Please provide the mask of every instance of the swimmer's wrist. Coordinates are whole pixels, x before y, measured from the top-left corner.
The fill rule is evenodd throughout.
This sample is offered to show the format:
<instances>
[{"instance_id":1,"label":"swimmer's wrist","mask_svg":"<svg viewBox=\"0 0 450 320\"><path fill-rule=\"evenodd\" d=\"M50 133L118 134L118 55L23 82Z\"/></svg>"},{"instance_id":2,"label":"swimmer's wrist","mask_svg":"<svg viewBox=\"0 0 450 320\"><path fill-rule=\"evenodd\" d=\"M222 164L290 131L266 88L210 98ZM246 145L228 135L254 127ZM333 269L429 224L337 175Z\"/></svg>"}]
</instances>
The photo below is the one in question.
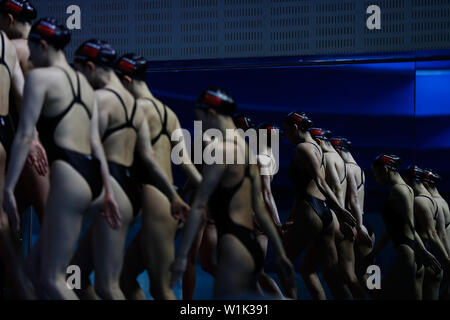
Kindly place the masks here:
<instances>
[{"instance_id":1,"label":"swimmer's wrist","mask_svg":"<svg viewBox=\"0 0 450 320\"><path fill-rule=\"evenodd\" d=\"M14 188L10 186L6 186L6 184L4 188L4 193L7 194L14 194Z\"/></svg>"}]
</instances>

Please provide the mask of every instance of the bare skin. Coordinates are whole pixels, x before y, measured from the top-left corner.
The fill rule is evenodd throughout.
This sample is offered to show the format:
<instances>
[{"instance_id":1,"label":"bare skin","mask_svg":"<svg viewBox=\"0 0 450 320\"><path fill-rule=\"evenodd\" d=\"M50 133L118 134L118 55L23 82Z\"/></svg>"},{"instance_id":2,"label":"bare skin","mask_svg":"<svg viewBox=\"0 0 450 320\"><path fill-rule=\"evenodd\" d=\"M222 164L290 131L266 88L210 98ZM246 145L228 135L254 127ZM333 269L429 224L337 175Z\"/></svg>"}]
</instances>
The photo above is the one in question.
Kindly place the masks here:
<instances>
[{"instance_id":1,"label":"bare skin","mask_svg":"<svg viewBox=\"0 0 450 320\"><path fill-rule=\"evenodd\" d=\"M217 186L231 187L244 179L242 186L237 190L229 205L230 210L229 214L231 219L237 224L252 230L254 228L253 213L254 211L259 224L274 245L276 257L275 261L281 281L284 285L285 292L296 293L295 278L292 267L284 253L282 245L276 230L263 203L258 166L250 165L250 178L244 178L245 165L239 164L231 164L223 165L213 164L203 166L203 180L196 195L191 212L186 223L182 242L174 264L171 285L175 285L181 277L186 268L188 254L200 226L205 217L209 199ZM252 255L240 241L233 234L224 234L218 241L218 264L214 287L214 297L238 297L256 294L257 275L253 273L255 267ZM224 132L226 128L235 128L232 118L217 114L213 109L207 110L196 110L197 118L203 121L203 125L209 128L217 128ZM225 141L216 151L225 153L245 152L246 144L244 138L238 137L237 143Z\"/></svg>"},{"instance_id":2,"label":"bare skin","mask_svg":"<svg viewBox=\"0 0 450 320\"><path fill-rule=\"evenodd\" d=\"M44 148L38 139L35 139L30 148L30 153L26 162L20 179L16 188L15 194L18 201L19 212L23 212L27 207L32 206L37 214L40 223L42 224L43 220L43 215L50 187L48 171L48 162ZM31 27L31 23L22 22L17 20L10 14L0 16L0 27L4 30L14 46L16 50L18 61L24 77L33 69L33 65L29 58L30 53L27 41L28 35ZM19 115L21 110L21 99L22 93L13 91L14 104Z\"/></svg>"},{"instance_id":3,"label":"bare skin","mask_svg":"<svg viewBox=\"0 0 450 320\"><path fill-rule=\"evenodd\" d=\"M30 281L26 275L23 264L24 262L23 257L10 228L10 223L4 210L1 207L0 214L0 253L8 276L12 278L12 283L14 294L18 297L24 299L33 299L36 297L34 289ZM0 31L5 41L5 54L4 59L11 73L11 77L4 65L0 66L0 116L8 117L10 98L10 90L17 92L22 96L24 84L23 74L20 69L15 49L12 43L3 31ZM5 146L0 144L0 186L2 191L5 183L7 159L12 155L6 153ZM3 204L4 196L2 192L0 200Z\"/></svg>"},{"instance_id":4,"label":"bare skin","mask_svg":"<svg viewBox=\"0 0 450 320\"><path fill-rule=\"evenodd\" d=\"M200 262L202 269L214 277L217 269L217 232L215 224L207 219L202 223L199 232L189 253L188 265L186 271L183 276L183 299L192 300L195 286L196 268L197 253L200 251ZM277 229L281 231L281 224L276 205L275 200L271 191L271 183L273 179L273 175L261 174L261 181L264 203ZM284 297L276 282L263 271L258 278L258 289L261 295L267 294L272 297L283 299ZM265 172L273 172L268 170L272 163L267 161L271 154L273 159L272 152L268 146L268 150L260 150L261 154L257 156L258 165L261 171L266 168ZM255 232L259 243L263 251L265 258L267 253L268 240L267 236L256 227Z\"/></svg>"},{"instance_id":5,"label":"bare skin","mask_svg":"<svg viewBox=\"0 0 450 320\"><path fill-rule=\"evenodd\" d=\"M346 164L330 143L326 140L316 139L316 141L320 146L324 153L325 165L325 174L326 180L330 187L333 191L341 206L345 207L346 203L347 179ZM341 273L342 280L351 292L353 298L360 299L365 299L365 294L364 290L361 286L355 272L354 259L354 237L346 237L339 231L339 223L336 224L336 245L338 252L338 257ZM307 285L310 287L314 287L318 278L316 274L310 275L305 273L304 278L311 282ZM315 291L320 290L319 288L314 288Z\"/></svg>"},{"instance_id":6,"label":"bare skin","mask_svg":"<svg viewBox=\"0 0 450 320\"><path fill-rule=\"evenodd\" d=\"M143 205L142 228L127 253L121 278L121 284L127 299L138 299L146 298L135 278L146 268L150 279L150 293L154 299L163 300L174 300L175 296L170 286L170 267L174 261L175 253L174 243L178 222L170 213L170 203L166 196L157 188L153 185L145 183L143 187ZM154 97L144 81L124 77L122 81L131 94L139 101L150 130L151 136L157 136L162 129L163 124L159 115L163 116L167 111L167 119L166 128L169 136L173 135L175 131L182 128L174 112ZM156 160L169 178L170 183L173 184L171 153L173 148L177 143L171 141L168 136L162 135L153 146ZM181 167L194 186L198 186L201 180L201 176L185 152ZM177 141L184 145L184 140ZM174 135L178 138L183 139L178 135ZM140 250L135 250L136 246Z\"/></svg>"},{"instance_id":7,"label":"bare skin","mask_svg":"<svg viewBox=\"0 0 450 320\"><path fill-rule=\"evenodd\" d=\"M348 299L352 296L339 279L340 272L338 262L338 256L335 244L335 235L338 223L335 213L332 213L332 219L328 226L324 226L321 219L310 204L305 200L303 194L298 194L295 198L293 207L288 221L289 225L284 235L283 240L287 255L293 263L305 248L306 252L300 272L305 278L308 289L313 299L326 300L325 292L315 272L318 266L322 263L324 276L333 295L337 299ZM351 228L355 224L355 220L348 211L342 207L325 179L325 169L322 165L322 156L320 148L312 138L309 132L299 130L298 126L286 123L285 127L287 136L290 142L297 145L293 164L303 172L308 172L310 177L305 176L304 179L310 179L305 191L309 195L321 200L327 200L329 206L335 210L346 232L352 233Z\"/></svg>"},{"instance_id":8,"label":"bare skin","mask_svg":"<svg viewBox=\"0 0 450 320\"><path fill-rule=\"evenodd\" d=\"M95 291L102 299L115 300L124 300L125 296L120 287L120 277L122 270L124 256L126 235L133 220L133 207L127 195L115 178L111 177L114 191L118 201L122 222L121 227L117 230L112 230L100 219L95 219L92 226L92 232L88 232L87 237L82 243L76 253L73 263L79 265L84 271L83 284L83 291L78 293L84 298L95 298L88 294L93 292L90 286L89 275L93 268L95 272ZM133 164L135 148L143 160L149 173L155 176L156 183L161 185L163 190L171 200L168 207L176 211L185 211L189 209L180 198L154 158L155 153L150 144L151 137L147 122L145 119L142 102L137 101L136 113L133 119L133 126L137 129L137 133L131 128L126 128L115 132L103 142L107 160L128 167ZM131 115L135 100L133 96L129 93L112 70L99 69L92 62L77 66L83 73L87 74L92 84L98 87L96 94L100 112L100 134L103 136L107 129L116 127L125 122L124 111L119 99L111 92L103 89L110 88L117 92L122 98L127 109L127 113ZM93 259L89 258L92 251ZM88 262L93 261L93 266Z\"/></svg>"},{"instance_id":9,"label":"bare skin","mask_svg":"<svg viewBox=\"0 0 450 320\"><path fill-rule=\"evenodd\" d=\"M436 274L440 271L440 266L437 261L426 249L415 229L414 222L414 194L412 189L408 186L397 172L389 170L387 167L373 167L374 174L378 183L388 186L390 190L388 199L385 204L386 215L397 215L397 220L402 221L402 225L396 226L387 225L387 228L397 228L391 231L392 235L387 232L382 236L371 253L365 259L366 265L373 264L373 259L386 247L391 237L404 237L416 243L416 252L409 246L403 243L396 243L395 249L397 254L396 259L392 267L382 281L381 288L381 299L407 299L420 300L422 297L423 268L418 269L415 260L415 253L421 258L425 266L430 266ZM384 222L389 223L389 219Z\"/></svg>"},{"instance_id":10,"label":"bare skin","mask_svg":"<svg viewBox=\"0 0 450 320\"><path fill-rule=\"evenodd\" d=\"M200 264L202 269L212 276L215 277L217 269L217 230L213 220L205 217L195 238L191 250L189 251L186 270L183 275L182 285L183 295L183 300L192 300L194 297L194 292L196 281L196 277L197 255L200 254ZM189 183L186 188L188 191L192 187ZM195 196L195 192L191 197L191 204Z\"/></svg>"},{"instance_id":11,"label":"bare skin","mask_svg":"<svg viewBox=\"0 0 450 320\"><path fill-rule=\"evenodd\" d=\"M439 213L437 219L436 230L440 239L442 243L446 249L448 255L450 256L450 211L449 206L446 200L442 197L437 188L435 184L431 184L424 182L424 184L427 190L432 196L437 203L439 207ZM442 284L443 288L443 291L441 295L441 299L450 300L450 272L445 270Z\"/></svg>"},{"instance_id":12,"label":"bare skin","mask_svg":"<svg viewBox=\"0 0 450 320\"><path fill-rule=\"evenodd\" d=\"M346 188L345 205L353 215L356 220L356 237L355 241L350 241L345 237L338 246L340 254L340 264L343 271L344 278L350 289L354 297L358 299L364 299L366 296L365 291L361 284L366 282L358 280L356 269L356 261L355 252L359 257L363 257L368 254L372 248L374 240L368 235L367 229L363 226L364 186L364 173L361 168L357 165L353 157L349 151L345 151L338 149L337 152L345 162L346 170Z\"/></svg>"},{"instance_id":13,"label":"bare skin","mask_svg":"<svg viewBox=\"0 0 450 320\"><path fill-rule=\"evenodd\" d=\"M415 181L407 181L409 185L413 188L415 194L414 207L414 212L417 223L417 227L418 233L422 240L429 242L432 249L443 264L444 269L449 271L450 263L450 259L444 246L440 239L436 229L437 221L437 216L435 220L435 214L439 207L425 187L421 182ZM438 300L441 281L443 276L443 271L436 275L431 268L426 267L425 270L423 285L423 294L422 296L424 300Z\"/></svg>"},{"instance_id":14,"label":"bare skin","mask_svg":"<svg viewBox=\"0 0 450 320\"><path fill-rule=\"evenodd\" d=\"M445 199L441 196L436 186L424 182L424 186L436 202L439 208L439 211L436 228L439 236L443 244L446 249L448 255L450 255L450 211L449 206Z\"/></svg>"},{"instance_id":15,"label":"bare skin","mask_svg":"<svg viewBox=\"0 0 450 320\"><path fill-rule=\"evenodd\" d=\"M281 235L281 224L276 203L271 190L271 183L274 176L266 174L261 174L261 183L264 202L266 208L270 215L275 226ZM282 293L276 282L263 271L258 281L258 284L262 290L270 296L275 297L280 299L284 298ZM260 169L260 172L263 172L263 168L267 167L274 161L272 151L269 146L266 150L260 150L260 155L258 155L258 165ZM264 253L265 258L267 254L268 240L266 235L257 229L257 239Z\"/></svg>"},{"instance_id":16,"label":"bare skin","mask_svg":"<svg viewBox=\"0 0 450 320\"><path fill-rule=\"evenodd\" d=\"M91 190L87 182L72 166L61 160L56 160L51 167L51 189L47 206L39 245L34 246L32 251L39 251L41 255L39 264L34 267L40 270L39 289L42 296L51 299L78 299L73 291L68 289L66 283L66 268L70 260L81 229L84 211L91 206L92 200ZM67 76L58 68L62 68L68 72L73 83L76 83L76 76L67 61L63 52L52 47L45 41L29 43L32 61L39 68L32 71L28 76L24 91L23 110L12 151L12 158L4 193L6 197L3 204L17 229L19 225L19 217L13 191L25 162L35 132L34 128L41 114L51 116L61 113L70 103L73 98ZM75 106L61 121L55 131L54 138L58 146L84 154L92 154L100 160L102 177L105 189L103 212L111 226L116 227L119 223L118 209L108 180L109 173L98 133L98 114L93 91L84 77L80 76L82 98L92 114L91 121L83 108ZM32 253L31 257L40 256Z\"/></svg>"}]
</instances>

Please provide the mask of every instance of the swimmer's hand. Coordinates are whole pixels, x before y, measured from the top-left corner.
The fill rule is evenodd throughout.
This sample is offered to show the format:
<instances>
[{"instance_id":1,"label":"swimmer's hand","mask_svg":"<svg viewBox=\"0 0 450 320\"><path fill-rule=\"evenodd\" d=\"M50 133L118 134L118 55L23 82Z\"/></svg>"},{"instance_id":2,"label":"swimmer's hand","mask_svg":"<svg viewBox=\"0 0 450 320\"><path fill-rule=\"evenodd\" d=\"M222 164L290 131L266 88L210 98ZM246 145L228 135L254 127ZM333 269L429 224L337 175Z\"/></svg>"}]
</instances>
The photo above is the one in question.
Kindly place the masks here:
<instances>
[{"instance_id":1,"label":"swimmer's hand","mask_svg":"<svg viewBox=\"0 0 450 320\"><path fill-rule=\"evenodd\" d=\"M170 287L173 289L178 282L182 277L187 267L187 257L183 257L179 255L178 254L175 260L170 269L171 270L171 274Z\"/></svg>"},{"instance_id":2,"label":"swimmer's hand","mask_svg":"<svg viewBox=\"0 0 450 320\"><path fill-rule=\"evenodd\" d=\"M340 222L345 223L346 223L352 227L355 227L356 225L356 221L355 219L350 212L345 209L341 208L338 210L336 210L336 214Z\"/></svg>"},{"instance_id":3,"label":"swimmer's hand","mask_svg":"<svg viewBox=\"0 0 450 320\"><path fill-rule=\"evenodd\" d=\"M356 232L355 228L351 227L348 223L345 222L340 224L340 229L343 234L344 234L345 239L352 241L354 241L356 238Z\"/></svg>"},{"instance_id":4,"label":"swimmer's hand","mask_svg":"<svg viewBox=\"0 0 450 320\"><path fill-rule=\"evenodd\" d=\"M121 218L119 209L116 201L113 194L111 193L105 193L102 211L101 210L101 215L106 218L108 222L113 229L117 229L120 227L121 223Z\"/></svg>"},{"instance_id":5,"label":"swimmer's hand","mask_svg":"<svg viewBox=\"0 0 450 320\"><path fill-rule=\"evenodd\" d=\"M187 217L188 212L191 210L190 206L184 202L178 194L172 199L171 211L173 217L178 220L185 222Z\"/></svg>"},{"instance_id":6,"label":"swimmer's hand","mask_svg":"<svg viewBox=\"0 0 450 320\"><path fill-rule=\"evenodd\" d=\"M48 161L46 152L40 141L36 139L31 143L30 148L29 155L28 153L27 163L35 168L39 175L44 176L48 175Z\"/></svg>"},{"instance_id":7,"label":"swimmer's hand","mask_svg":"<svg viewBox=\"0 0 450 320\"><path fill-rule=\"evenodd\" d=\"M281 226L281 235L284 236L288 231L288 229L295 223L292 221L287 221L286 223Z\"/></svg>"},{"instance_id":8,"label":"swimmer's hand","mask_svg":"<svg viewBox=\"0 0 450 320\"><path fill-rule=\"evenodd\" d=\"M357 239L362 243L370 248L373 246L372 238L370 236L367 231L365 227L361 226L357 226L356 231L357 229Z\"/></svg>"},{"instance_id":9,"label":"swimmer's hand","mask_svg":"<svg viewBox=\"0 0 450 320\"><path fill-rule=\"evenodd\" d=\"M430 267L435 274L436 275L438 275L441 271L442 269L440 264L438 261L430 252L426 251L427 252L424 252L422 257L424 265Z\"/></svg>"},{"instance_id":10,"label":"swimmer's hand","mask_svg":"<svg viewBox=\"0 0 450 320\"><path fill-rule=\"evenodd\" d=\"M287 297L293 299L297 299L297 293L296 276L292 264L289 260L285 255L281 255L275 259L274 266L284 292Z\"/></svg>"},{"instance_id":11,"label":"swimmer's hand","mask_svg":"<svg viewBox=\"0 0 450 320\"><path fill-rule=\"evenodd\" d=\"M14 191L5 189L4 191L3 198L3 209L7 214L11 225L11 229L15 232L18 232L20 229L20 218L18 213L16 200L13 192Z\"/></svg>"}]
</instances>

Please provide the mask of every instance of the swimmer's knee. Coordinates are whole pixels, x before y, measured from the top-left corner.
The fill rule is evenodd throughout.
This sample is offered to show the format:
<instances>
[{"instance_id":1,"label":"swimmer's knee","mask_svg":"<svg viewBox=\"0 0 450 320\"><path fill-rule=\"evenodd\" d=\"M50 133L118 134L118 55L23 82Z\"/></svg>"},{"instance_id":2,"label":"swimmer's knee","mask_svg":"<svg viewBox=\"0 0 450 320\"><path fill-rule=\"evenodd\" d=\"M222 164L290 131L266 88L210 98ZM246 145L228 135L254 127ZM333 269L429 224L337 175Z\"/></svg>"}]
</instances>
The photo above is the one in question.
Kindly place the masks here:
<instances>
[{"instance_id":1,"label":"swimmer's knee","mask_svg":"<svg viewBox=\"0 0 450 320\"><path fill-rule=\"evenodd\" d=\"M121 291L120 286L118 281L95 281L95 292L103 299L108 300L112 300L115 295L116 297L116 293L117 293Z\"/></svg>"},{"instance_id":2,"label":"swimmer's knee","mask_svg":"<svg viewBox=\"0 0 450 320\"><path fill-rule=\"evenodd\" d=\"M48 273L41 273L41 276L39 277L38 284L40 288L44 293L46 295L52 296L54 292L55 292L59 291L58 287L58 283L62 281L62 283L65 283L65 279L63 276L55 275L57 274L53 274L46 272Z\"/></svg>"},{"instance_id":3,"label":"swimmer's knee","mask_svg":"<svg viewBox=\"0 0 450 320\"><path fill-rule=\"evenodd\" d=\"M157 300L174 300L175 298L174 294L172 290L169 285L170 284L165 284L160 281L160 282L152 284L151 282L150 287L150 293L153 298Z\"/></svg>"}]
</instances>

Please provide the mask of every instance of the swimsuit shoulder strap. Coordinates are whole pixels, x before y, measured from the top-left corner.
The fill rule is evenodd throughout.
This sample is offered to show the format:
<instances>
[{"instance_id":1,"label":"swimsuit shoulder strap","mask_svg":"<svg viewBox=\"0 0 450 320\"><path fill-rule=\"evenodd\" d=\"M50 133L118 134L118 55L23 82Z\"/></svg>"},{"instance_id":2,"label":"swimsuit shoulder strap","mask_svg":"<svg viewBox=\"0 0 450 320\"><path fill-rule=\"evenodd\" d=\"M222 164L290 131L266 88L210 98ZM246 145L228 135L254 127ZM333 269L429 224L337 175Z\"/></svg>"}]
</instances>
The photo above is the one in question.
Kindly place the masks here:
<instances>
[{"instance_id":1,"label":"swimsuit shoulder strap","mask_svg":"<svg viewBox=\"0 0 450 320\"><path fill-rule=\"evenodd\" d=\"M407 187L408 191L413 195L414 195L414 193L411 188L411 187L406 184L400 184L398 185L403 185Z\"/></svg>"},{"instance_id":2,"label":"swimsuit shoulder strap","mask_svg":"<svg viewBox=\"0 0 450 320\"><path fill-rule=\"evenodd\" d=\"M160 119L161 125L161 131L153 138L152 139L152 145L156 143L160 138L163 134L170 138L170 136L167 129L168 113L166 105L163 104L164 116L161 113L158 108L156 104L152 99L148 98L145 99L149 101L150 101L154 107L157 112Z\"/></svg>"},{"instance_id":3,"label":"swimsuit shoulder strap","mask_svg":"<svg viewBox=\"0 0 450 320\"><path fill-rule=\"evenodd\" d=\"M361 178L361 182L359 186L357 188L358 191L364 184L365 182L364 176L364 172L362 168L358 166L360 170Z\"/></svg>"},{"instance_id":4,"label":"swimsuit shoulder strap","mask_svg":"<svg viewBox=\"0 0 450 320\"><path fill-rule=\"evenodd\" d=\"M91 118L92 117L91 112L87 106L82 100L81 93L81 84L79 72L74 72L76 73L77 81L78 91L76 95L75 100L76 102L82 105L82 106L88 114L89 118Z\"/></svg>"},{"instance_id":5,"label":"swimsuit shoulder strap","mask_svg":"<svg viewBox=\"0 0 450 320\"><path fill-rule=\"evenodd\" d=\"M130 118L129 123L132 128L137 132L138 132L138 129L134 126L133 121L134 117L136 113L137 107L137 100L135 99L133 108Z\"/></svg>"},{"instance_id":6,"label":"swimsuit shoulder strap","mask_svg":"<svg viewBox=\"0 0 450 320\"><path fill-rule=\"evenodd\" d=\"M423 194L416 196L418 197L424 197L430 200L435 208L436 208L435 213L433 219L436 220L437 218L437 216L439 208L437 205L437 204L433 199L426 195L421 195Z\"/></svg>"},{"instance_id":7,"label":"swimsuit shoulder strap","mask_svg":"<svg viewBox=\"0 0 450 320\"><path fill-rule=\"evenodd\" d=\"M127 107L126 109L126 105L123 99L118 92L110 88L105 88L103 89L112 93L117 97L121 104L124 110L126 118L126 122L128 122L129 121Z\"/></svg>"},{"instance_id":8,"label":"swimsuit shoulder strap","mask_svg":"<svg viewBox=\"0 0 450 320\"><path fill-rule=\"evenodd\" d=\"M305 142L308 143L314 146L319 152L322 156L321 163L321 167L325 166L324 165L324 154L319 147L315 144L311 142L307 141Z\"/></svg>"},{"instance_id":9,"label":"swimsuit shoulder strap","mask_svg":"<svg viewBox=\"0 0 450 320\"><path fill-rule=\"evenodd\" d=\"M72 81L68 72L63 68L59 66L57 66L55 67L59 69L63 72L67 78L71 88L72 93L74 98L78 96L77 95L74 88Z\"/></svg>"},{"instance_id":10,"label":"swimsuit shoulder strap","mask_svg":"<svg viewBox=\"0 0 450 320\"><path fill-rule=\"evenodd\" d=\"M77 80L78 92L78 94L75 89L72 81L68 72L64 68L57 66L55 67L59 69L65 74L67 78L70 85L73 96L73 100L72 101L68 107L63 113L64 114L68 113L75 103L77 103L81 104L84 109L87 113L89 118L91 118L91 113L87 106L86 105L81 99L81 87L79 73L75 72Z\"/></svg>"},{"instance_id":11,"label":"swimsuit shoulder strap","mask_svg":"<svg viewBox=\"0 0 450 320\"><path fill-rule=\"evenodd\" d=\"M0 31L1 45L2 46L0 60L0 65L4 65L6 68L8 72L10 79L12 78L12 74L10 69L6 62L5 58L6 48L5 46L6 44L4 37L5 37L3 33L3 32Z\"/></svg>"}]
</instances>

